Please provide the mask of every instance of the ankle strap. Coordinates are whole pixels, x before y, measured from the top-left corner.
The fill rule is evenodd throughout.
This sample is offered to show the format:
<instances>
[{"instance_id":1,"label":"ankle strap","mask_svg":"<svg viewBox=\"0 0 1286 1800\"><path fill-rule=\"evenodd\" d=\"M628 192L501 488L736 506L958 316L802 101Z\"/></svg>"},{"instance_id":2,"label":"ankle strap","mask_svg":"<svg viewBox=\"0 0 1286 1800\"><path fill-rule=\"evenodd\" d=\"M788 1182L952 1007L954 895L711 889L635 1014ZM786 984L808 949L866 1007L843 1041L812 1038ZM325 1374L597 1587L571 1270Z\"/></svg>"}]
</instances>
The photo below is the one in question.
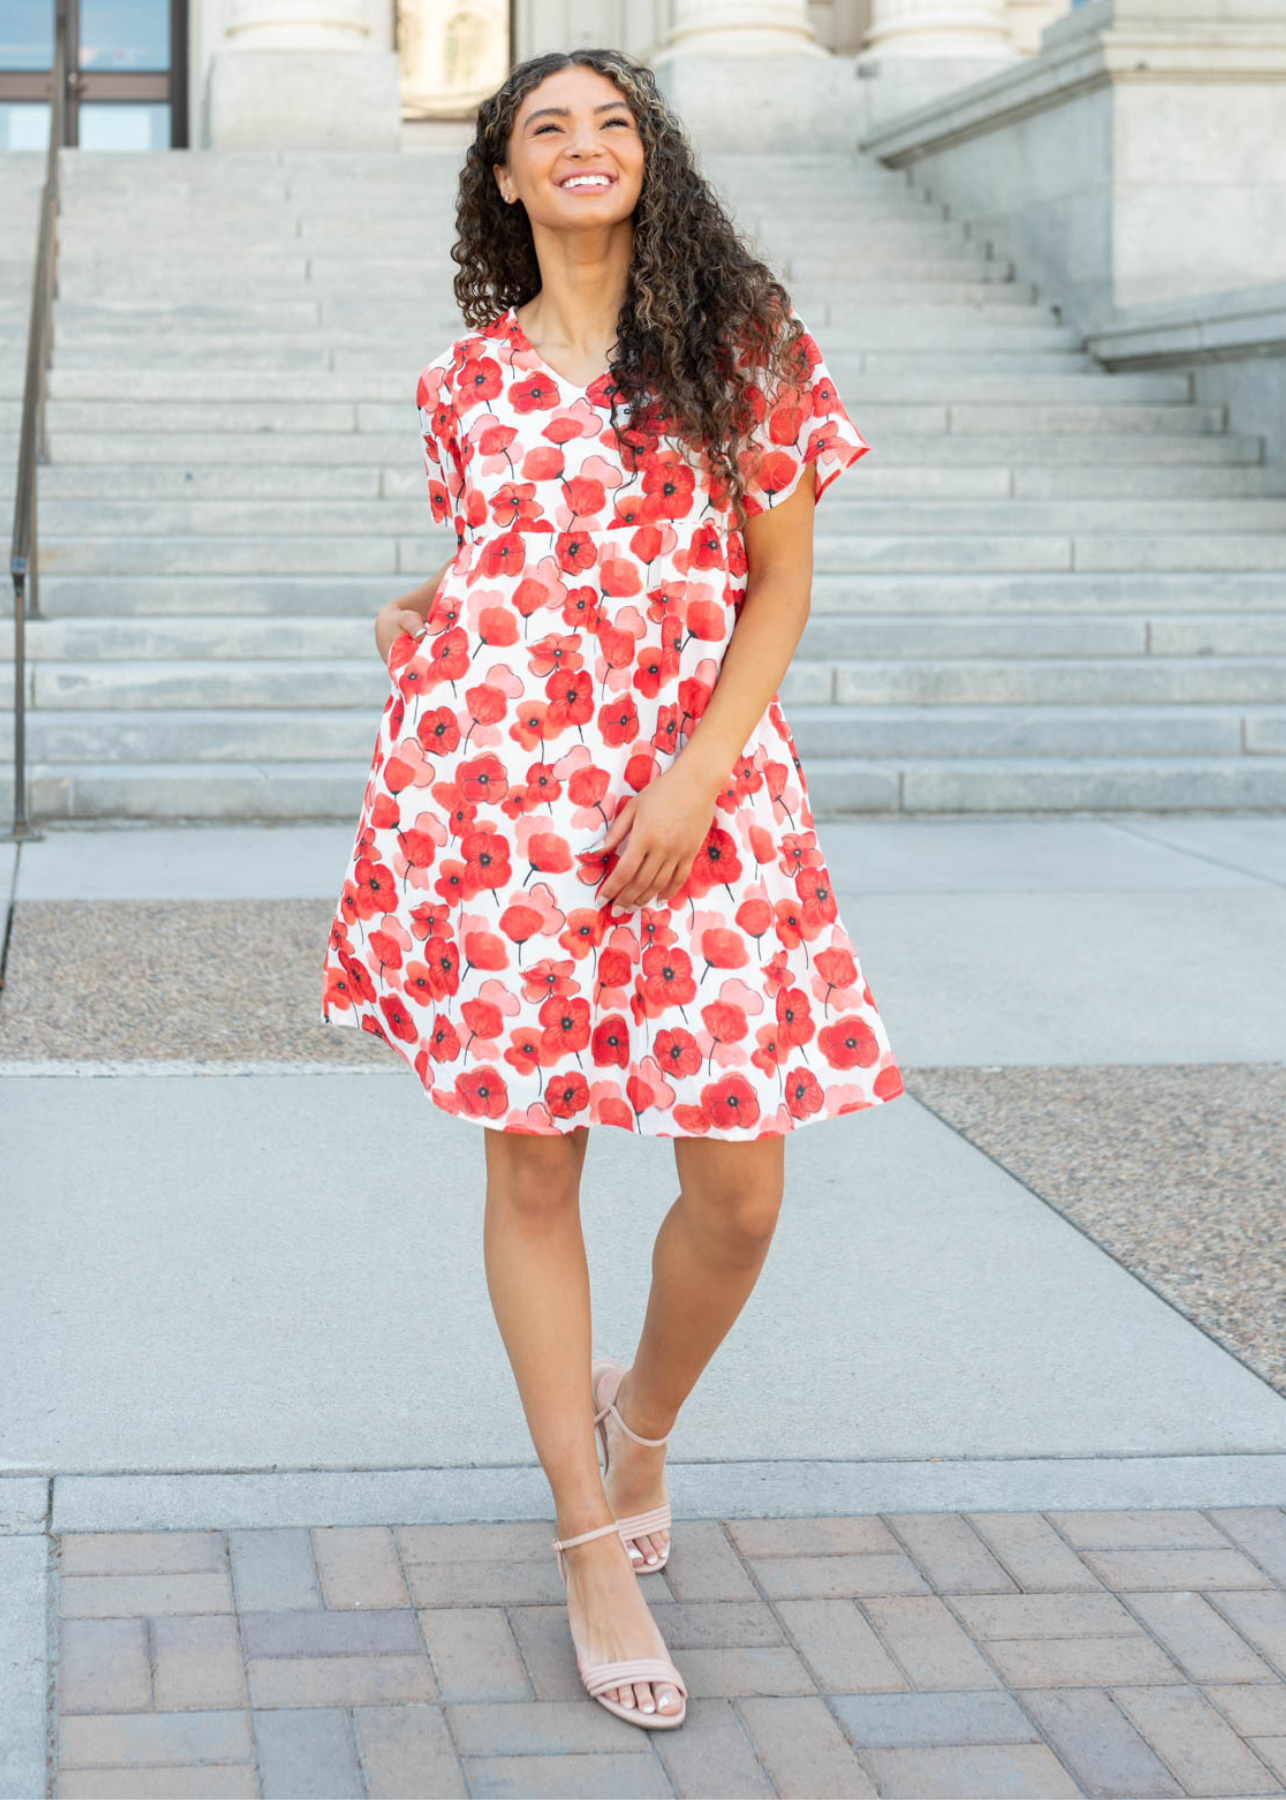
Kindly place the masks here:
<instances>
[{"instance_id":1,"label":"ankle strap","mask_svg":"<svg viewBox=\"0 0 1286 1800\"><path fill-rule=\"evenodd\" d=\"M658 1438L644 1437L633 1430L625 1423L614 1402L608 1402L606 1406L597 1413L594 1420L596 1426L610 1412L627 1436L640 1444L653 1447L665 1444L668 1440L668 1434Z\"/></svg>"},{"instance_id":2,"label":"ankle strap","mask_svg":"<svg viewBox=\"0 0 1286 1800\"><path fill-rule=\"evenodd\" d=\"M605 1525L565 1539L554 1538L551 1542L556 1551L556 1557L560 1577L566 1585L567 1580L564 1549L610 1533L619 1535L617 1523L614 1518Z\"/></svg>"},{"instance_id":3,"label":"ankle strap","mask_svg":"<svg viewBox=\"0 0 1286 1800\"><path fill-rule=\"evenodd\" d=\"M554 1548L563 1549L617 1530L617 1523L614 1518L605 1525L565 1539L556 1538L551 1541Z\"/></svg>"}]
</instances>

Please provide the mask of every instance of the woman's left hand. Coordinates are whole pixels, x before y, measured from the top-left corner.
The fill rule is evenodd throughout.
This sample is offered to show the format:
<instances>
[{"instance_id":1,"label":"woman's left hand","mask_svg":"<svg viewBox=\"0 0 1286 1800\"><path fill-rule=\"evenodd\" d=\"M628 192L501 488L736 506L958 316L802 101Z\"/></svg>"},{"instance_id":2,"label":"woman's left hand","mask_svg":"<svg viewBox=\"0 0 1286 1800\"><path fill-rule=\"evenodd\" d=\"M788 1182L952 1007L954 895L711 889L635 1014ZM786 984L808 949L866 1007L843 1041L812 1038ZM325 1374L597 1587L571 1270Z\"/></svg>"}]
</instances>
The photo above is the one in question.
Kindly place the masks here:
<instances>
[{"instance_id":1,"label":"woman's left hand","mask_svg":"<svg viewBox=\"0 0 1286 1800\"><path fill-rule=\"evenodd\" d=\"M618 853L619 860L604 878L598 890L598 899L625 908L640 907L658 899L663 905L675 896L686 881L693 861L714 820L716 787L687 773L677 763L622 805L598 848L598 854Z\"/></svg>"}]
</instances>

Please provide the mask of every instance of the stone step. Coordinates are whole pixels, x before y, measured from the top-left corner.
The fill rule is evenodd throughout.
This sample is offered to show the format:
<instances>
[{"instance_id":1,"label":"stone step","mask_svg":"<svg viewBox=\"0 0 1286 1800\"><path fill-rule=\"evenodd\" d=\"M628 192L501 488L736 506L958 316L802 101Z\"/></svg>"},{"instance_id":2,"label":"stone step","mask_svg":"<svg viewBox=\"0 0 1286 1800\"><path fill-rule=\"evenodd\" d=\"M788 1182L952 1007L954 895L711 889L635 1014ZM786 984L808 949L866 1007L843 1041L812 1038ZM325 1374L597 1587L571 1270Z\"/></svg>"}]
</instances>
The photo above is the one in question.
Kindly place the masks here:
<instances>
[{"instance_id":1,"label":"stone step","mask_svg":"<svg viewBox=\"0 0 1286 1800\"><path fill-rule=\"evenodd\" d=\"M1142 533L1147 534L1286 533L1286 499L1191 500L1090 498L1028 499L863 498L838 496L828 499L829 513L818 516L817 535L849 542L854 534L939 535ZM414 534L432 527L426 490L411 498L297 499L285 511L277 500L39 499L39 535L63 543L94 537L151 536L163 539L202 536L371 537ZM530 543L533 556L541 545Z\"/></svg>"},{"instance_id":2,"label":"stone step","mask_svg":"<svg viewBox=\"0 0 1286 1800\"><path fill-rule=\"evenodd\" d=\"M454 227L454 194L428 188L409 194L370 192L368 196L258 196L127 194L86 196L69 192L59 225L79 242L93 241L140 222L184 243L200 244L204 223L216 237L241 232L253 243L269 232L330 239L350 246L361 241L394 245L402 234L413 230L441 243ZM830 215L810 201L795 211L785 210L781 201L761 194L725 197L741 229L753 235L850 230L857 228L913 228L940 232L952 242L969 240L970 232L917 188L883 189L876 187L839 196Z\"/></svg>"},{"instance_id":3,"label":"stone step","mask_svg":"<svg viewBox=\"0 0 1286 1800\"><path fill-rule=\"evenodd\" d=\"M925 371L911 369L846 371L827 363L851 409L870 403L896 404L916 400L936 400L948 405L965 399L993 404L1187 404L1191 399L1192 379L1188 374L1148 373L1116 376L1090 368L1067 371L948 368ZM51 399L91 404L106 400L136 406L151 402L179 403L196 408L299 400L299 382L295 375L213 368L163 371L152 368L136 377L110 368L91 372L62 369L48 390ZM347 402L396 407L403 413L413 400L418 369L365 374L355 371L325 371L309 383L309 404Z\"/></svg>"},{"instance_id":4,"label":"stone step","mask_svg":"<svg viewBox=\"0 0 1286 1800\"><path fill-rule=\"evenodd\" d=\"M1186 495L1201 501L1279 498L1286 494L1286 469L1258 466L1201 467L1037 468L920 462L890 463L882 445L865 460L860 474L862 499L955 500L1030 500L1051 502L1093 498L1118 502L1152 496L1171 503ZM112 462L43 464L39 469L40 501L74 501L288 499L295 501L399 499L425 501L425 472L403 456L396 465L377 462L306 466L291 460L277 464ZM13 498L16 486L14 469L0 465L0 500ZM833 528L842 496L837 492L827 516L818 515L817 531Z\"/></svg>"},{"instance_id":5,"label":"stone step","mask_svg":"<svg viewBox=\"0 0 1286 1800\"><path fill-rule=\"evenodd\" d=\"M1141 706L1020 702L977 705L793 705L789 711L790 726L807 773L816 759L836 757L888 759L956 757L992 759L998 756L1046 758L1083 757L1241 757L1246 729L1251 721L1286 727L1286 707L1204 704Z\"/></svg>"},{"instance_id":6,"label":"stone step","mask_svg":"<svg viewBox=\"0 0 1286 1800\"><path fill-rule=\"evenodd\" d=\"M872 612L827 614L815 605L801 640L801 655L840 665L851 659L1052 658L1179 658L1269 655L1286 658L1286 612L1138 613L1006 614L880 615Z\"/></svg>"},{"instance_id":7,"label":"stone step","mask_svg":"<svg viewBox=\"0 0 1286 1800\"><path fill-rule=\"evenodd\" d=\"M984 288L986 298L997 299L1007 287L1017 288L1025 299L1036 299L1036 285L1023 279L1013 259L990 254L987 247L969 242L950 246L950 255L900 255L895 262L904 283L936 288L937 283L968 279ZM872 263L865 250L837 243L833 256L818 257L815 243L801 244L795 234L782 240L770 262L788 282L804 284L819 291L836 285L846 292L876 278ZM919 297L927 300L935 297L927 292Z\"/></svg>"},{"instance_id":8,"label":"stone step","mask_svg":"<svg viewBox=\"0 0 1286 1800\"><path fill-rule=\"evenodd\" d=\"M161 335L192 334L207 348L223 340L235 349L249 340L302 332L324 339L330 348L351 347L360 335L390 367L405 344L446 348L463 330L459 319L429 311L432 294L426 290L423 303L401 302L396 308L368 299L335 299L301 285L295 297L274 300L232 295L224 302L199 298L178 301L57 299L54 304L55 337L81 344L125 338L137 354L140 330ZM816 296L799 295L794 304L813 333L859 333L863 348L893 348L927 339L931 348L1031 348L1045 338L1049 346L1080 351L1084 346L1077 334L1056 324L1046 307L988 299L977 305L940 304L929 299L888 304L839 299L819 304Z\"/></svg>"},{"instance_id":9,"label":"stone step","mask_svg":"<svg viewBox=\"0 0 1286 1800\"><path fill-rule=\"evenodd\" d=\"M965 572L1149 571L1286 572L1286 540L1274 533L1170 533L1157 536L1142 531L1128 534L1031 534L1013 533L818 535L814 560L816 573L914 572L950 575ZM405 572L415 581L447 559L453 544L445 532L402 536L205 536L40 537L41 573L180 575L201 573L259 575L302 573L371 574Z\"/></svg>"},{"instance_id":10,"label":"stone step","mask_svg":"<svg viewBox=\"0 0 1286 1800\"><path fill-rule=\"evenodd\" d=\"M414 449L418 436L413 382L403 403L322 400L217 402L77 401L50 399L45 408L50 434L76 432L162 435L172 432L190 433L197 419L205 433L341 434L350 439L371 432L402 439L404 457ZM1143 436L1218 433L1227 419L1224 406L1174 402L1157 404L1104 401L1082 405L1044 401L986 403L969 399L939 404L885 401L868 397L860 405L860 428L874 452L881 430L932 434L1009 433L1133 432ZM0 403L0 430L17 431L21 413L16 402Z\"/></svg>"},{"instance_id":11,"label":"stone step","mask_svg":"<svg viewBox=\"0 0 1286 1800\"><path fill-rule=\"evenodd\" d=\"M902 761L815 758L804 768L817 818L872 813L1158 811L1178 813L1251 809L1278 811L1286 804L1286 755L1266 753L1244 757L976 758ZM28 815L47 818L110 819L332 820L349 824L358 814L371 760L367 755L319 764L262 763L239 766L163 761L113 764L101 759L74 766L35 761L28 765ZM12 814L12 779L0 775L0 806Z\"/></svg>"},{"instance_id":12,"label":"stone step","mask_svg":"<svg viewBox=\"0 0 1286 1800\"><path fill-rule=\"evenodd\" d=\"M1152 613L998 614L921 615L825 613L815 605L804 631L796 662L843 665L852 659L934 661L962 658L998 659L1259 656L1286 657L1286 611L1168 615ZM32 665L73 659L88 663L190 660L233 661L363 658L371 653L372 620L362 616L241 616L225 614L160 617L138 612L124 615L77 614L29 619L25 650ZM546 634L533 626L532 642Z\"/></svg>"},{"instance_id":13,"label":"stone step","mask_svg":"<svg viewBox=\"0 0 1286 1800\"><path fill-rule=\"evenodd\" d=\"M147 322L149 362L169 366L218 362L231 366L379 369L409 367L415 371L459 336L459 323L438 330L418 329L399 333L322 329L315 319L298 323L291 330L194 330L181 319L154 317ZM860 335L864 351L932 352L963 356L985 351L1082 352L1082 340L1070 330L1042 324L973 325L981 309L938 309L960 313L965 322L955 324L911 316L934 310L903 307L888 315L887 322L867 322ZM76 326L56 321L58 366L72 367L138 357L139 334L124 317L110 328ZM820 336L824 321L802 315ZM836 338L826 326L827 352ZM1007 309L1010 317L1026 311L1016 307Z\"/></svg>"},{"instance_id":14,"label":"stone step","mask_svg":"<svg viewBox=\"0 0 1286 1800\"><path fill-rule=\"evenodd\" d=\"M818 574L1007 572L1108 571L1208 571L1217 575L1233 569L1255 572L1286 571L1286 540L1274 533L1172 533L1156 536L1143 531L1126 534L1035 534L1011 533L818 535L813 565ZM40 541L41 573L180 575L201 573L259 575L298 573L377 574L405 571L417 580L447 559L454 544L444 531L401 536L239 535L59 537L43 532Z\"/></svg>"},{"instance_id":15,"label":"stone step","mask_svg":"<svg viewBox=\"0 0 1286 1800\"><path fill-rule=\"evenodd\" d=\"M887 535L870 537L818 536L813 567L826 572L869 570L940 572L1027 570L1052 572L1062 569L1092 572L1206 571L1219 577L1231 570L1254 572L1286 571L1286 540L1275 534L1170 533L1158 536L1143 531L1127 534L1084 534L1074 537L1005 534L990 538L983 534ZM427 542L422 553L415 539L400 541L404 568L426 568Z\"/></svg>"},{"instance_id":16,"label":"stone step","mask_svg":"<svg viewBox=\"0 0 1286 1800\"><path fill-rule=\"evenodd\" d=\"M1194 701L1286 702L1286 656L1151 656L1052 658L984 658L880 660L824 665L834 671L833 699L840 704L1040 704L1044 702L1145 705ZM809 693L820 686L814 677Z\"/></svg>"},{"instance_id":17,"label":"stone step","mask_svg":"<svg viewBox=\"0 0 1286 1800\"><path fill-rule=\"evenodd\" d=\"M141 226L162 235L170 256L219 244L251 250L286 237L319 253L360 258L372 252L392 255L412 231L428 248L447 253L455 235L454 196L439 196L423 204L397 197L385 201L376 194L354 196L351 202L330 198L238 205L221 198L172 205L126 196L80 201L70 193L59 217L60 236L75 240L82 253L135 236ZM833 237L847 238L852 252L852 234L862 233L862 249L872 254L911 247L949 255L959 249L985 255L985 240L974 235L968 226L908 194L867 195L839 201L833 209L806 202L789 211L760 204L735 206L739 228L765 245L791 241L816 255L818 244Z\"/></svg>"},{"instance_id":18,"label":"stone step","mask_svg":"<svg viewBox=\"0 0 1286 1800\"><path fill-rule=\"evenodd\" d=\"M812 604L820 613L860 618L876 614L898 614L918 619L946 611L962 616L1024 613L1031 618L1078 613L1099 616L1145 612L1151 617L1242 611L1273 615L1282 609L1283 592L1280 574L1221 571L1216 581L1207 574L1165 571L1093 572L1074 570L1020 574L979 572L895 573L817 569L812 582ZM146 591L135 587L141 604Z\"/></svg>"},{"instance_id":19,"label":"stone step","mask_svg":"<svg viewBox=\"0 0 1286 1800\"><path fill-rule=\"evenodd\" d=\"M1189 701L1286 704L1286 656L1249 656L933 657L814 663L797 657L780 685L782 702L794 708L818 704L901 705L1177 704ZM105 708L260 707L295 709L324 692L332 706L378 705L387 689L387 672L374 655L327 657L286 650L281 656L237 659L33 660L27 664L29 703L42 711L91 705ZM297 620L279 626L283 645L296 641ZM80 628L95 642L96 623ZM6 684L12 705L12 667Z\"/></svg>"},{"instance_id":20,"label":"stone step","mask_svg":"<svg viewBox=\"0 0 1286 1800\"><path fill-rule=\"evenodd\" d=\"M879 762L814 760L805 770L815 814L819 818L897 811L911 814L1029 812L1201 812L1252 809L1279 811L1286 803L1286 756L1268 754L1235 758L1106 758L1034 759L1014 758L906 761L896 771Z\"/></svg>"},{"instance_id":21,"label":"stone step","mask_svg":"<svg viewBox=\"0 0 1286 1800\"><path fill-rule=\"evenodd\" d=\"M971 472L1001 467L1006 473L1047 469L1057 494L1064 469L1079 479L1096 471L1109 477L1116 470L1154 470L1162 481L1169 470L1198 471L1219 468L1256 469L1270 481L1281 474L1280 466L1264 468L1261 439L1213 434L1166 434L1107 431L1079 433L949 434L940 417L936 426L904 431L888 420L861 466L847 480L869 482L877 470L940 468ZM416 439L406 431L347 433L223 432L200 435L179 431L163 434L59 431L50 420L50 465L42 465L40 482L57 467L124 466L247 471L281 469L385 467L391 478L421 484ZM0 456L17 455L16 431L0 435ZM867 409L862 424L875 431Z\"/></svg>"},{"instance_id":22,"label":"stone step","mask_svg":"<svg viewBox=\"0 0 1286 1800\"><path fill-rule=\"evenodd\" d=\"M1039 304L1033 285L987 277L981 266L976 270L923 268L896 278L873 279L856 274L844 283L845 298L869 309L899 308L905 305L974 307L982 304L1021 307ZM168 279L152 268L139 272L119 264L90 271L69 270L65 258L59 258L59 299L173 306L213 297L233 300L247 291L244 273L206 274L187 266ZM333 299L383 295L404 300L408 289L436 302L441 288L441 263L408 270L405 276L381 276L376 280L359 271L346 282L321 276L315 269L277 270L256 280L253 288L259 300ZM445 320L442 331L449 342L464 328L462 320ZM30 277L12 286L10 298L18 300L29 293Z\"/></svg>"},{"instance_id":23,"label":"stone step","mask_svg":"<svg viewBox=\"0 0 1286 1800\"><path fill-rule=\"evenodd\" d=\"M123 236L100 245L71 231L59 245L60 284L119 277L124 282L218 282L243 285L252 273L256 282L302 280L349 286L364 279L381 286L421 279L430 272L445 292L455 269L450 254L451 232L435 243L412 231L410 245L374 251L368 243L361 257L320 254L293 235L267 236L236 245L237 266L228 265L229 247L220 250L199 239L180 251ZM1021 280L1013 260L989 255L982 247L951 244L944 254L900 254L893 260L904 283L936 290L938 283L968 281L980 287L987 298L1009 298L1008 288L1018 289L1027 300L1033 298L1033 283ZM782 275L820 292L839 282L844 290L890 279L881 266L873 266L869 255L837 247L834 258L818 258L812 243L787 240L777 246L771 263Z\"/></svg>"},{"instance_id":24,"label":"stone step","mask_svg":"<svg viewBox=\"0 0 1286 1800\"><path fill-rule=\"evenodd\" d=\"M1031 620L1086 615L1098 618L1142 614L1151 618L1244 613L1272 616L1282 611L1282 580L1275 574L1225 573L1213 582L1205 575L1150 573L1085 575L1078 572L1028 574L889 574L819 571L813 576L812 599L815 617L899 617L918 622L945 614L964 619L1023 614ZM199 614L249 620L334 617L370 621L381 605L412 588L426 571L446 562L451 545L444 539L442 557L408 574L283 573L276 575L152 574L122 576L93 572L64 575L41 569L40 593L46 620L138 617L166 623Z\"/></svg>"},{"instance_id":25,"label":"stone step","mask_svg":"<svg viewBox=\"0 0 1286 1800\"><path fill-rule=\"evenodd\" d=\"M1061 496L1115 496L1119 498L1149 495L1173 499L1184 493L1203 498L1223 497L1280 496L1286 493L1286 468L1263 466L1248 468L1097 468L1079 469L1016 467L1012 472L1012 493L1018 498L1051 499ZM878 472L873 468L867 475L867 486ZM935 471L920 471L929 480ZM885 470L886 478L894 472Z\"/></svg>"},{"instance_id":26,"label":"stone step","mask_svg":"<svg viewBox=\"0 0 1286 1800\"><path fill-rule=\"evenodd\" d=\"M1247 727L1286 728L1286 708L1201 705L1138 707L1040 705L935 707L899 706L808 706L795 703L789 713L792 732L807 772L812 759L834 757L908 758L1025 756L1038 757L1240 757ZM43 763L72 765L84 762L196 764L231 768L253 761L295 766L370 754L384 693L377 681L367 704L236 710L198 705L178 710L161 707L133 712L92 706L32 712L28 722L28 756ZM12 740L7 734L0 743L0 764L12 761ZM308 757L309 746L326 753Z\"/></svg>"},{"instance_id":27,"label":"stone step","mask_svg":"<svg viewBox=\"0 0 1286 1800\"><path fill-rule=\"evenodd\" d=\"M54 398L144 398L197 397L236 397L238 390L248 390L250 397L293 397L298 391L298 369L256 368L223 361L217 368L198 366L159 367L151 357L132 361L121 358L56 367L49 372L48 393ZM873 352L853 357L834 355L826 360L832 376L851 389L856 383L899 376L940 382L942 377L968 377L980 381L989 374L1012 377L1029 372L1047 376L1093 375L1104 381L1112 380L1086 352L1036 348L1011 351L986 351L973 356L931 351ZM361 369L320 367L311 385L333 397L347 393L360 398L403 399L420 366L409 362ZM9 378L22 377L25 364L14 355L8 365Z\"/></svg>"},{"instance_id":28,"label":"stone step","mask_svg":"<svg viewBox=\"0 0 1286 1800\"><path fill-rule=\"evenodd\" d=\"M1088 352L1045 344L1042 339L1025 348L961 352L930 348L865 351L855 354L826 350L827 365L837 382L877 374L905 373L909 376L946 375L969 372L980 376L992 372L1010 374L1023 371L1051 374L1087 373L1101 375L1106 373Z\"/></svg>"},{"instance_id":29,"label":"stone step","mask_svg":"<svg viewBox=\"0 0 1286 1800\"><path fill-rule=\"evenodd\" d=\"M455 273L450 251L456 233L453 219L434 224L405 218L382 240L367 227L359 245L346 243L341 251L300 236L295 220L285 216L252 224L227 222L218 230L191 232L148 214L146 239L137 235L138 214L118 228L104 230L91 219L77 222L64 211L59 218L59 267L77 275L116 268L135 274L235 276L225 257L234 252L240 267L262 277L278 269L349 281L368 267L374 279L413 277L434 267L449 277ZM835 243L834 256L818 254L818 237L810 226L783 227L768 256L771 265L798 280L810 280L819 285L870 277L874 261L865 240L866 221L834 224L828 238ZM900 266L920 269L926 278L967 273L993 284L1013 280L1018 272L1012 258L992 254L984 243L948 236L933 244L893 245L893 258Z\"/></svg>"}]
</instances>

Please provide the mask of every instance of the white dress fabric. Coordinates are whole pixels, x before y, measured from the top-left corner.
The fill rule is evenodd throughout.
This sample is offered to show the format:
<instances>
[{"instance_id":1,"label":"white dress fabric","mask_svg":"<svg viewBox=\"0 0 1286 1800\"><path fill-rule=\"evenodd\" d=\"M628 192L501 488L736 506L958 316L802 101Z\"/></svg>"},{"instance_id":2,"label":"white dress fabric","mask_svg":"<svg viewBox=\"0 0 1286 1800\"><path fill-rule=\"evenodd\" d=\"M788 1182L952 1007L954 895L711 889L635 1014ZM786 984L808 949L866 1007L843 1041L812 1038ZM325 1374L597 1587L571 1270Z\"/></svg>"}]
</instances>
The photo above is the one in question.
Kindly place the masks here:
<instances>
[{"instance_id":1,"label":"white dress fabric","mask_svg":"<svg viewBox=\"0 0 1286 1800\"><path fill-rule=\"evenodd\" d=\"M608 374L582 388L542 362L509 308L484 328L468 331L422 369L415 396L433 518L453 524L458 545L421 635L396 638L372 764L324 956L320 1021L367 1030L405 1058L438 1109L493 1129L548 1135L600 1123L651 1136L737 1140L777 1134L893 1099L904 1090L882 1020L838 911L791 732L775 694L730 772L685 885L671 903L631 908L597 901L596 888L613 860L591 852L621 804L671 765L708 702L746 590L746 545L702 458L695 467L666 436L612 430ZM764 396L762 418L744 459L748 516L785 501L814 461L817 497L869 448L846 413L811 332L804 337L811 371L803 386Z\"/></svg>"}]
</instances>

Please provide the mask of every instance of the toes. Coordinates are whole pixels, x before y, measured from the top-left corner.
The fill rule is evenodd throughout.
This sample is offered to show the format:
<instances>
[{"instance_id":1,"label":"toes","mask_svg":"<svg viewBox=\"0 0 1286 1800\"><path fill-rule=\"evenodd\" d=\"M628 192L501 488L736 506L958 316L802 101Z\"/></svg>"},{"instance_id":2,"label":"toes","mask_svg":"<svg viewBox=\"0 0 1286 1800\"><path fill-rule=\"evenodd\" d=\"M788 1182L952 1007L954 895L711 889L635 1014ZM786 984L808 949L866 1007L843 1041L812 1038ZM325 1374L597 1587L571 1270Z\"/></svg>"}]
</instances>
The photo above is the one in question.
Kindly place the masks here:
<instances>
[{"instance_id":1,"label":"toes","mask_svg":"<svg viewBox=\"0 0 1286 1800\"><path fill-rule=\"evenodd\" d=\"M650 1684L644 1683L637 1683L634 1690L640 1710L650 1713L656 1711Z\"/></svg>"},{"instance_id":2,"label":"toes","mask_svg":"<svg viewBox=\"0 0 1286 1800\"><path fill-rule=\"evenodd\" d=\"M678 1690L670 1684L663 1683L657 1685L655 1689L658 1710L664 1712L677 1712L679 1708L679 1697Z\"/></svg>"}]
</instances>

